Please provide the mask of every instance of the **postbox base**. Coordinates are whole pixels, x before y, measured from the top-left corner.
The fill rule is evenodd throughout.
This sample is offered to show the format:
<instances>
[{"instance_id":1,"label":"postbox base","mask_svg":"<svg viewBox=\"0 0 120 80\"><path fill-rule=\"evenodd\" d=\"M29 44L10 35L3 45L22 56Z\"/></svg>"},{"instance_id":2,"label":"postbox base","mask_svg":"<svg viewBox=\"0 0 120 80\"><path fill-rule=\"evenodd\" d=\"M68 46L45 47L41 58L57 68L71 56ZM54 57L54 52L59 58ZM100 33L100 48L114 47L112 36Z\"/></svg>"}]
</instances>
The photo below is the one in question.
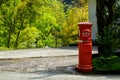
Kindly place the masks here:
<instances>
[{"instance_id":1,"label":"postbox base","mask_svg":"<svg viewBox=\"0 0 120 80\"><path fill-rule=\"evenodd\" d=\"M88 73L92 72L92 65L78 65L77 64L76 69L78 72Z\"/></svg>"}]
</instances>

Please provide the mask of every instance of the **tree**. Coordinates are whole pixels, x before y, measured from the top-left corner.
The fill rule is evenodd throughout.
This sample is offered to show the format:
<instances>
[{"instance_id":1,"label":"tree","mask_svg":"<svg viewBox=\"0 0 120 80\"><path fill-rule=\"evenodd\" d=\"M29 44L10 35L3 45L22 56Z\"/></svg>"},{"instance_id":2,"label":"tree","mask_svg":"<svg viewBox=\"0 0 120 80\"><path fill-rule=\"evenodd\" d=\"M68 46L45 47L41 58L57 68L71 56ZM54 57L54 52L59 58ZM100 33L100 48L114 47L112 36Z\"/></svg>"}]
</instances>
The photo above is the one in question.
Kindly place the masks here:
<instances>
[{"instance_id":1,"label":"tree","mask_svg":"<svg viewBox=\"0 0 120 80\"><path fill-rule=\"evenodd\" d=\"M63 24L63 29L61 30L61 34L62 40L61 38L62 42L62 46L67 46L76 44L77 42L76 43L78 36L78 27L76 27L79 22L88 21L88 8L87 1L85 0L75 0L72 2L70 3L67 2L67 0L66 1L66 4L70 4L69 5L69 6L66 11L66 16L65 20ZM73 5L72 3L73 3L75 4ZM79 5L81 6L78 6Z\"/></svg>"},{"instance_id":2,"label":"tree","mask_svg":"<svg viewBox=\"0 0 120 80\"><path fill-rule=\"evenodd\" d=\"M4 25L1 26L4 26L7 30L8 33L7 38L8 36L7 43L7 47L10 48L11 44L10 46L11 42L11 38L13 31L14 33L15 23L15 17L14 16L15 12L14 14L15 6L15 0L11 1L5 1L7 0L3 1L3 2L0 8L1 12L2 19L1 23L2 21Z\"/></svg>"},{"instance_id":3,"label":"tree","mask_svg":"<svg viewBox=\"0 0 120 80\"><path fill-rule=\"evenodd\" d=\"M98 31L100 33L102 33L105 26L108 26L112 23L113 19L113 7L116 0L96 0L97 2L97 10L96 8L97 13L97 17Z\"/></svg>"},{"instance_id":4,"label":"tree","mask_svg":"<svg viewBox=\"0 0 120 80\"><path fill-rule=\"evenodd\" d=\"M41 45L54 47L56 46L57 48L56 43L58 46L58 39L57 41L55 40L59 38L57 37L59 36L55 35L56 33L59 34L59 32L62 26L62 24L64 21L64 10L63 5L60 1L56 0L51 0L53 1L48 0L48 1L45 2L45 1L42 2L38 10L38 15L40 16L36 18L35 26L39 29L39 38L37 38L37 42L43 44Z\"/></svg>"},{"instance_id":5,"label":"tree","mask_svg":"<svg viewBox=\"0 0 120 80\"><path fill-rule=\"evenodd\" d=\"M104 33L103 35L104 31L107 32L109 29L108 27L111 27L112 22L114 21L113 18L114 12L114 8L113 8L117 0L96 0L97 4L97 9L96 7L97 15L97 19L98 31L98 35L102 38L104 38ZM98 48L99 53L102 53L105 49L104 48L106 47L101 44L100 45L99 43ZM106 29L106 31L104 30Z\"/></svg>"},{"instance_id":6,"label":"tree","mask_svg":"<svg viewBox=\"0 0 120 80\"><path fill-rule=\"evenodd\" d=\"M74 41L77 39L78 31L77 27L78 28L76 24L81 21L85 21L88 20L88 13L86 4L86 0L16 0L0 0L0 42L1 43L0 46L2 46L10 48L22 48L33 47L33 45L35 45L34 47L42 47L46 46L55 47L59 47L63 41L64 42L69 41L68 44L68 45L75 42ZM30 31L36 31L38 35L32 35L32 32ZM29 36L31 39L29 44L29 38L26 38L24 37ZM26 32L30 34L25 34ZM69 35L67 36L66 34L68 33ZM67 9L66 7L67 4ZM35 37L30 37L33 36Z\"/></svg>"},{"instance_id":7,"label":"tree","mask_svg":"<svg viewBox=\"0 0 120 80\"><path fill-rule=\"evenodd\" d=\"M19 44L18 48L29 48L36 47L36 46L35 42L37 37L38 37L38 29L35 27L26 27L25 29L21 31L19 42Z\"/></svg>"},{"instance_id":8,"label":"tree","mask_svg":"<svg viewBox=\"0 0 120 80\"><path fill-rule=\"evenodd\" d=\"M39 1L38 0L30 1L32 0L24 1L21 0L17 6L16 9L16 16L15 14L17 22L16 25L17 23L16 32L17 34L15 42L14 48L17 48L18 47L19 37L22 30L26 28L24 27L28 24L32 25L33 22L35 22L35 19L37 15L36 16L37 11L35 9L35 3L39 3Z\"/></svg>"}]
</instances>

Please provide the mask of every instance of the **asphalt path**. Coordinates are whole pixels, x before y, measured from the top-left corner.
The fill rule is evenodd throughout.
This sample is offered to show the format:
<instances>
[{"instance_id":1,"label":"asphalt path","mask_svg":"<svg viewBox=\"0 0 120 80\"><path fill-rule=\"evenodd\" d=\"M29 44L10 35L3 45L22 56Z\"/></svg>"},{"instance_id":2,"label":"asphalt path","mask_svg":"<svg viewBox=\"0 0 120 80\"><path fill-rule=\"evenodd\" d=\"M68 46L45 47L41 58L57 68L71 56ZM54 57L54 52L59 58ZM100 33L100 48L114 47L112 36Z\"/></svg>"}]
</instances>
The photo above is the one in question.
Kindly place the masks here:
<instances>
[{"instance_id":1,"label":"asphalt path","mask_svg":"<svg viewBox=\"0 0 120 80\"><path fill-rule=\"evenodd\" d=\"M60 48L45 48L31 49L26 49L16 50L4 51L0 51L0 59L10 59L25 58L40 57L50 57L65 56L73 56L78 55L78 47L64 47ZM98 52L97 47L95 46L93 46L92 54L97 54Z\"/></svg>"},{"instance_id":2,"label":"asphalt path","mask_svg":"<svg viewBox=\"0 0 120 80\"><path fill-rule=\"evenodd\" d=\"M94 75L88 74L90 75L82 74L75 75L73 74L62 74L58 73L60 74L56 73L41 73L43 74L35 73L26 73L12 72L0 72L0 80L120 80L120 75Z\"/></svg>"},{"instance_id":3,"label":"asphalt path","mask_svg":"<svg viewBox=\"0 0 120 80\"><path fill-rule=\"evenodd\" d=\"M85 74L75 72L77 73L73 74L75 73L70 73L54 72L43 72L45 71L41 72L37 71L33 72L28 72L6 71L0 71L0 80L120 80L120 75L118 74L112 74L108 75L102 74L103 75L99 74L94 75L92 74ZM48 57L52 58L52 57L69 56L76 56L78 55L78 51L77 47L69 47L65 48L50 48L34 49L30 49L18 50L4 51L0 51L0 59L3 60L10 59L27 58L40 57L38 58L43 57ZM92 53L95 54L97 53L97 47L93 47ZM68 68L68 71L72 70L70 69L72 68ZM25 65L27 65L26 63Z\"/></svg>"}]
</instances>

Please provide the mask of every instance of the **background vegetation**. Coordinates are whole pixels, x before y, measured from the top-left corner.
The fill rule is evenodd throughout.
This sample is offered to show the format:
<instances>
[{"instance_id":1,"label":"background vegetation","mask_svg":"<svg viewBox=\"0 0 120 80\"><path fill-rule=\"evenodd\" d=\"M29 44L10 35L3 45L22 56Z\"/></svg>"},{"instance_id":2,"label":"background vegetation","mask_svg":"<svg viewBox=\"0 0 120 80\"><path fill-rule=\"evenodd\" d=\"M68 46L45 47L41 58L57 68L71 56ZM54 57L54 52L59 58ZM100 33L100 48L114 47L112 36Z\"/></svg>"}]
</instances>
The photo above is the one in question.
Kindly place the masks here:
<instances>
[{"instance_id":1,"label":"background vegetation","mask_svg":"<svg viewBox=\"0 0 120 80\"><path fill-rule=\"evenodd\" d=\"M120 32L120 14L119 16L120 12L120 0L96 0L97 4L96 10L97 12L97 18L98 34L98 40L97 38L98 48L99 56L93 59L93 67L95 72L100 73L118 73L119 75L120 71L120 64L119 66L120 60L120 54L119 54L120 52L116 52L114 51L118 48L120 48L120 36L119 38Z\"/></svg>"},{"instance_id":2,"label":"background vegetation","mask_svg":"<svg viewBox=\"0 0 120 80\"><path fill-rule=\"evenodd\" d=\"M97 18L98 33L98 34L101 38L101 39L105 41L106 40L106 43L108 40L107 36L106 39L105 39L105 37L106 35L102 33L108 32L109 33L108 37L109 35L109 40L113 39L111 40L115 39L113 38L117 39L115 38L119 39L119 45L120 43L120 36L119 38L120 30L120 14L119 16L120 12L120 8L119 10L120 6L120 0L96 0L97 5L96 10L97 14L96 12ZM98 50L100 54L104 52L106 50L104 49L108 47L100 43L98 46ZM111 45L109 46L116 47L112 45L114 43L110 43ZM109 51L111 49L110 47ZM111 35L111 39L110 37ZM115 42L117 42L116 40Z\"/></svg>"},{"instance_id":3,"label":"background vegetation","mask_svg":"<svg viewBox=\"0 0 120 80\"><path fill-rule=\"evenodd\" d=\"M0 0L0 46L2 50L4 48L2 47L13 48L37 48L47 46L51 47L68 46L69 44L73 44L76 43L76 42L78 35L77 23L83 21L88 21L88 10L87 1L85 0Z\"/></svg>"}]
</instances>

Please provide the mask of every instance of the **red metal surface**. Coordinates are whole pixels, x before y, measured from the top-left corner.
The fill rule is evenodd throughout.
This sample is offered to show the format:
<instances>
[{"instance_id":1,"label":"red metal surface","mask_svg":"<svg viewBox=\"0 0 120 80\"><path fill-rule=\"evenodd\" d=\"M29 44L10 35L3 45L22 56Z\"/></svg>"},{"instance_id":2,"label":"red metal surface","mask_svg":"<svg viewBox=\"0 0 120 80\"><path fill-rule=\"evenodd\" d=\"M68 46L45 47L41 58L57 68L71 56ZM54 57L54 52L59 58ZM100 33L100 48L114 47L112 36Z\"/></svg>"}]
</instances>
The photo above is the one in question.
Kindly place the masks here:
<instances>
[{"instance_id":1,"label":"red metal surface","mask_svg":"<svg viewBox=\"0 0 120 80\"><path fill-rule=\"evenodd\" d=\"M77 66L76 67L77 71L87 73L88 72L92 72L92 44L91 31L92 23L88 22L81 22L83 23L79 23L78 25L80 32L79 40L80 40L79 44L78 45L79 49L78 47L79 51L78 58L79 58L79 62Z\"/></svg>"}]
</instances>

